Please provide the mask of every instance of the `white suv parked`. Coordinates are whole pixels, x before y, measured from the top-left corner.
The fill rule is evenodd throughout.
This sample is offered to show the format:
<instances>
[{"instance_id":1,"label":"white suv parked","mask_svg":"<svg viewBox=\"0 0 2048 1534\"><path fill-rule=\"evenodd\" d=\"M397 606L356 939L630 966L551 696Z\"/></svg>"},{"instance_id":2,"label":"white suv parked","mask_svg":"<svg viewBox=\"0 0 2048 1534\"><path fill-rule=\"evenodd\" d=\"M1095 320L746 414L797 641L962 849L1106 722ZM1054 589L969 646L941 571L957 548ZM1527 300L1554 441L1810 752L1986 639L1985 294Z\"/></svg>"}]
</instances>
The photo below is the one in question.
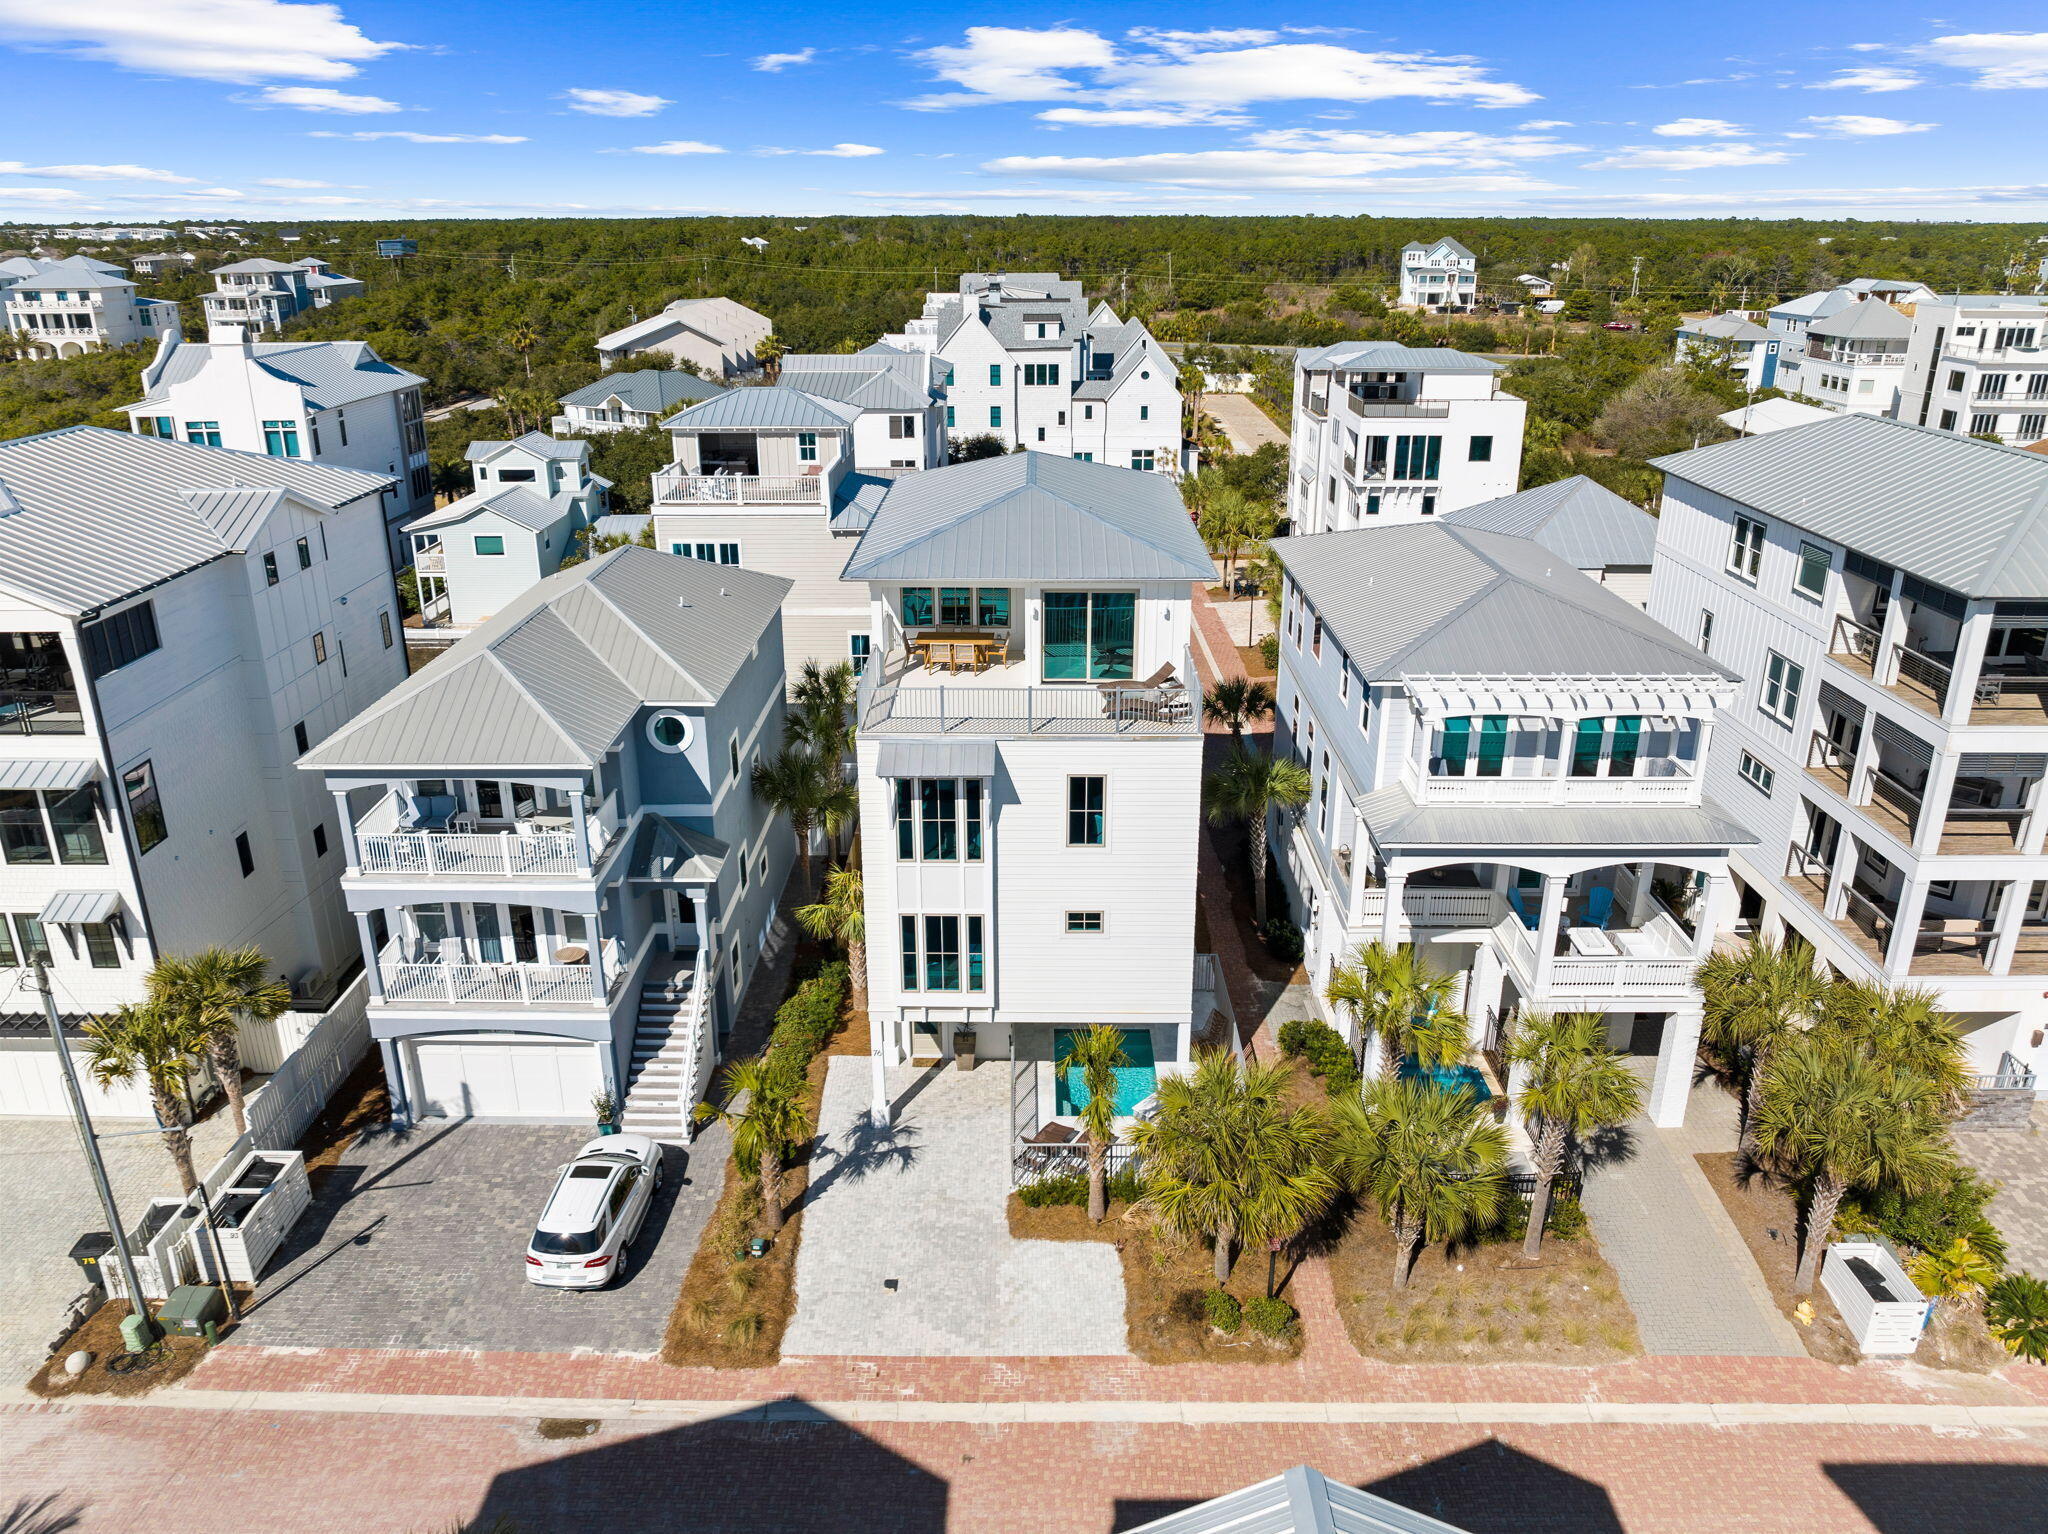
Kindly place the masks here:
<instances>
[{"instance_id":1,"label":"white suv parked","mask_svg":"<svg viewBox=\"0 0 2048 1534\"><path fill-rule=\"evenodd\" d=\"M565 1164L532 1234L525 1258L527 1278L534 1284L565 1288L601 1288L627 1269L627 1245L638 1236L661 1180L661 1147L645 1135L622 1134L594 1139L585 1144L571 1163Z\"/></svg>"}]
</instances>

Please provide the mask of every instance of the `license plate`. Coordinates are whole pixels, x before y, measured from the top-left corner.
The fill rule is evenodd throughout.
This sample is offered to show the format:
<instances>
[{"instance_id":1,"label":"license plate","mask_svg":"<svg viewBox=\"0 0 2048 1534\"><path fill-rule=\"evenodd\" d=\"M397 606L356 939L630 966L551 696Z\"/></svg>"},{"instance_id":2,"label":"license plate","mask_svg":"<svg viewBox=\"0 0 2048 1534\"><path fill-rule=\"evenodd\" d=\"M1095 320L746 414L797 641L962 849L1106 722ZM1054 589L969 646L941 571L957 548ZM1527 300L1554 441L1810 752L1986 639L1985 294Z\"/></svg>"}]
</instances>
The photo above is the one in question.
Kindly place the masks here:
<instances>
[{"instance_id":1,"label":"license plate","mask_svg":"<svg viewBox=\"0 0 2048 1534\"><path fill-rule=\"evenodd\" d=\"M550 1270L557 1271L568 1271L573 1270L576 1265L570 1262L552 1262L547 1265Z\"/></svg>"}]
</instances>

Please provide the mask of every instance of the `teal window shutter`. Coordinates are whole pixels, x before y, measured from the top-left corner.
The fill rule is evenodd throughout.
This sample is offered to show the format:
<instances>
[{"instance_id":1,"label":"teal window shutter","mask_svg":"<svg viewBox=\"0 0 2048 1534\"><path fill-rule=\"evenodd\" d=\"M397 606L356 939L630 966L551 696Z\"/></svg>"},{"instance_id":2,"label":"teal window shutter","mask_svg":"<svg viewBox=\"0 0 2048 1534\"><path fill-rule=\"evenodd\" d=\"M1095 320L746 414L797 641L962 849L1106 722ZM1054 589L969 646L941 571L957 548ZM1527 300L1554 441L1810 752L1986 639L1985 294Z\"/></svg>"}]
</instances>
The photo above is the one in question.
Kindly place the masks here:
<instances>
[{"instance_id":1,"label":"teal window shutter","mask_svg":"<svg viewBox=\"0 0 2048 1534\"><path fill-rule=\"evenodd\" d=\"M1470 718L1460 717L1444 719L1442 727L1442 744L1441 759L1443 771L1446 775L1461 776L1465 775L1470 746Z\"/></svg>"},{"instance_id":2,"label":"teal window shutter","mask_svg":"<svg viewBox=\"0 0 2048 1534\"><path fill-rule=\"evenodd\" d=\"M1606 729L1606 720L1590 718L1581 720L1577 725L1569 775L1576 777L1596 776Z\"/></svg>"},{"instance_id":3,"label":"teal window shutter","mask_svg":"<svg viewBox=\"0 0 2048 1534\"><path fill-rule=\"evenodd\" d=\"M1503 716L1485 716L1481 721L1478 758L1478 776L1502 776L1507 740L1507 718Z\"/></svg>"},{"instance_id":4,"label":"teal window shutter","mask_svg":"<svg viewBox=\"0 0 2048 1534\"><path fill-rule=\"evenodd\" d=\"M1642 720L1636 716L1616 717L1613 726L1613 740L1609 755L1609 775L1614 776L1633 776L1639 751Z\"/></svg>"}]
</instances>

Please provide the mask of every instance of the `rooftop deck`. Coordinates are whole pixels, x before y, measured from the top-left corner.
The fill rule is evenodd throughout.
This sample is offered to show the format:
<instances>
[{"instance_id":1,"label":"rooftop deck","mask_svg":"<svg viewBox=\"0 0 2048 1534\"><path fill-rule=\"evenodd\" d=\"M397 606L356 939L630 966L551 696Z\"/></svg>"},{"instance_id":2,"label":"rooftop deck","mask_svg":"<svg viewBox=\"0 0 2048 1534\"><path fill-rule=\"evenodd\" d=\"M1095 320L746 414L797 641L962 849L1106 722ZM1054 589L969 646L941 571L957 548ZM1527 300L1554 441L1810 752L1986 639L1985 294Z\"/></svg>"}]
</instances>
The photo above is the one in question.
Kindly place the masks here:
<instances>
[{"instance_id":1,"label":"rooftop deck","mask_svg":"<svg viewBox=\"0 0 2048 1534\"><path fill-rule=\"evenodd\" d=\"M1176 674L1165 683L1149 687L1110 682L1043 682L1027 664L1016 660L975 669L929 669L898 658L877 658L863 676L857 710L861 732L872 735L987 734L1057 737L1070 736L1197 737L1202 733L1199 687L1190 658L1184 656Z\"/></svg>"}]
</instances>

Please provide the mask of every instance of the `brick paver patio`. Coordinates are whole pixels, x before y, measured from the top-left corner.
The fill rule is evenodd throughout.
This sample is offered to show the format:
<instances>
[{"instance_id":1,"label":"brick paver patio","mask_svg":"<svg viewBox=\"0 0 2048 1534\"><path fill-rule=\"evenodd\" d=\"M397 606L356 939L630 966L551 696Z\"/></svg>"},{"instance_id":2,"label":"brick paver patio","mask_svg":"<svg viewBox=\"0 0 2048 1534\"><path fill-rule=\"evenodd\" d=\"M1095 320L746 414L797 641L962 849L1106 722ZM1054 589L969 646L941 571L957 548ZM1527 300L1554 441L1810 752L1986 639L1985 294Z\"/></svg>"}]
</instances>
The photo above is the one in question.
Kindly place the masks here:
<instances>
[{"instance_id":1,"label":"brick paver patio","mask_svg":"<svg viewBox=\"0 0 2048 1534\"><path fill-rule=\"evenodd\" d=\"M1958 1131L1952 1138L1963 1158L2000 1187L1990 1207L1991 1217L2007 1240L2009 1266L2048 1277L2048 1106L2036 1102L2029 1131Z\"/></svg>"}]
</instances>

